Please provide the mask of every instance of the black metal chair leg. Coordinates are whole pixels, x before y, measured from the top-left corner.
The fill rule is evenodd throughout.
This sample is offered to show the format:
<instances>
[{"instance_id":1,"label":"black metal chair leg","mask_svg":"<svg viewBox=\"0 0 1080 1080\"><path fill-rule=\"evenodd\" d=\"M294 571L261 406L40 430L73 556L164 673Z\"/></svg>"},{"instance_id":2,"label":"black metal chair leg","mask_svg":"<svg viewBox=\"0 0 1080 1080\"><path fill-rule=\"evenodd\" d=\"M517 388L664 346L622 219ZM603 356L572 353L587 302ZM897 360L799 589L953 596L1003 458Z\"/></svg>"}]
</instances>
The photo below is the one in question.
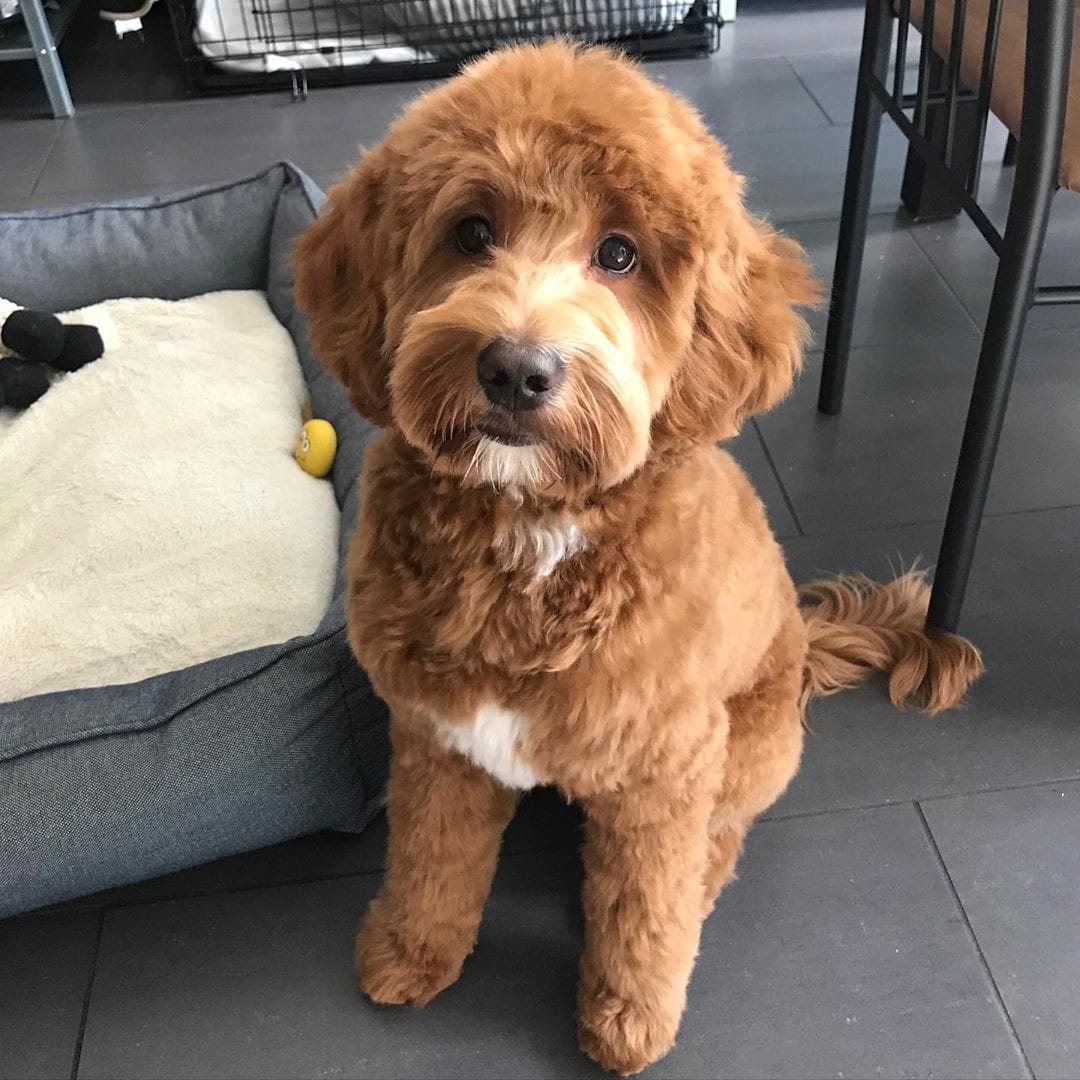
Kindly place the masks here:
<instances>
[{"instance_id":1,"label":"black metal chair leg","mask_svg":"<svg viewBox=\"0 0 1080 1080\"><path fill-rule=\"evenodd\" d=\"M1003 167L1012 167L1016 164L1017 148L1018 146L1016 138L1010 133L1007 138L1006 144L1002 158L1002 163Z\"/></svg>"},{"instance_id":2,"label":"black metal chair leg","mask_svg":"<svg viewBox=\"0 0 1080 1080\"><path fill-rule=\"evenodd\" d=\"M852 334L882 113L882 105L869 87L869 76L884 80L889 57L892 15L890 0L867 0L867 5L839 233L830 309L826 334L818 407L824 413L835 414L840 411Z\"/></svg>"},{"instance_id":3,"label":"black metal chair leg","mask_svg":"<svg viewBox=\"0 0 1080 1080\"><path fill-rule=\"evenodd\" d=\"M961 213L962 204L948 185L943 184L935 172L909 144L901 188L901 202L913 220L921 222L950 219ZM979 133L979 102L976 97L960 99L956 104L955 120L951 132L951 154L953 165L966 176L973 169L973 158L981 152ZM947 103L943 100L929 106L926 119L926 139L942 158L946 153ZM932 89L943 94L946 85L947 64L935 54L931 57L930 76Z\"/></svg>"},{"instance_id":4,"label":"black metal chair leg","mask_svg":"<svg viewBox=\"0 0 1080 1080\"><path fill-rule=\"evenodd\" d=\"M927 622L930 627L952 631L957 626L989 486L1025 321L1034 296L1035 281L1057 178L1068 85L1073 5L1071 0L1042 0L1029 6L1022 125L1017 154L1016 174L1001 257L995 282L939 556Z\"/></svg>"}]
</instances>

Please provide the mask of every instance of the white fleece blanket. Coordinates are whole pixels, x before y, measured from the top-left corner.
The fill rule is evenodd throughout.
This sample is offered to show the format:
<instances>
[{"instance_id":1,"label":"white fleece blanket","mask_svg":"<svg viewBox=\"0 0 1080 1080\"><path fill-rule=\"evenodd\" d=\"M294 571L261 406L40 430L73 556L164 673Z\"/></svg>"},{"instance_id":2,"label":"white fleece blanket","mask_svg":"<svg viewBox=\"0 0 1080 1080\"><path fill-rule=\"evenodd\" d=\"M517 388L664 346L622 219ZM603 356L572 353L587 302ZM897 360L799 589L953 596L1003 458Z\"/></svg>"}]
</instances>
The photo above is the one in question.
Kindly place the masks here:
<instances>
[{"instance_id":1,"label":"white fleece blanket","mask_svg":"<svg viewBox=\"0 0 1080 1080\"><path fill-rule=\"evenodd\" d=\"M64 321L96 324L105 342L105 355L79 371L57 376L47 394L23 413L0 409L0 702L56 690L130 682L220 656L312 632L327 608L336 575L339 515L331 484L302 472L292 455L306 390L292 341L259 292L234 290L174 302L151 299L116 299L61 316ZM13 309L0 300L0 323Z\"/></svg>"}]
</instances>

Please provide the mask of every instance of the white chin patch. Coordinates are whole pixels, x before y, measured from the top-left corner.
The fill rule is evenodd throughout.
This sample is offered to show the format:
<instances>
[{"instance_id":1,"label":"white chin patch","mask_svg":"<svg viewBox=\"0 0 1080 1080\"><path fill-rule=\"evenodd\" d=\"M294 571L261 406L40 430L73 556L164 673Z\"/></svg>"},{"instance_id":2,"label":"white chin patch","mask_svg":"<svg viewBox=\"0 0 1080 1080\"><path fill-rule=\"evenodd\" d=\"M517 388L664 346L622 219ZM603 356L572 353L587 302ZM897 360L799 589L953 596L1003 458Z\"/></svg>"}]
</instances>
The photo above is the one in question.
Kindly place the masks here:
<instances>
[{"instance_id":1,"label":"white chin patch","mask_svg":"<svg viewBox=\"0 0 1080 1080\"><path fill-rule=\"evenodd\" d=\"M467 474L498 489L536 486L544 479L545 471L543 448L535 445L523 446L511 446L483 436L477 446Z\"/></svg>"}]
</instances>

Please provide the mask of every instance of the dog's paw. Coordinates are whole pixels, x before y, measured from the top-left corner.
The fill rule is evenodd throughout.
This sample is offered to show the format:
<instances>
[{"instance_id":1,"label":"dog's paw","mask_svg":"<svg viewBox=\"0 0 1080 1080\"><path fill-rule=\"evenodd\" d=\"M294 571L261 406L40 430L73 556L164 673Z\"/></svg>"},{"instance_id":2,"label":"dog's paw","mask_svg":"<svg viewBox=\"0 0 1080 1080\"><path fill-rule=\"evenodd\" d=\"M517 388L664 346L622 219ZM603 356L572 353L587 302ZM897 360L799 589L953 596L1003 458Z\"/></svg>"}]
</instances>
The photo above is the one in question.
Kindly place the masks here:
<instances>
[{"instance_id":1,"label":"dog's paw","mask_svg":"<svg viewBox=\"0 0 1080 1080\"><path fill-rule=\"evenodd\" d=\"M628 1076L638 1073L665 1055L673 1046L681 1017L680 1012L649 1007L603 988L587 991L583 988L579 996L578 1032L580 1046L585 1053L604 1068Z\"/></svg>"},{"instance_id":2,"label":"dog's paw","mask_svg":"<svg viewBox=\"0 0 1080 1080\"><path fill-rule=\"evenodd\" d=\"M364 993L376 1003L424 1005L458 978L464 959L463 953L437 949L421 940L411 940L384 918L374 903L356 940L355 966L358 982Z\"/></svg>"}]
</instances>

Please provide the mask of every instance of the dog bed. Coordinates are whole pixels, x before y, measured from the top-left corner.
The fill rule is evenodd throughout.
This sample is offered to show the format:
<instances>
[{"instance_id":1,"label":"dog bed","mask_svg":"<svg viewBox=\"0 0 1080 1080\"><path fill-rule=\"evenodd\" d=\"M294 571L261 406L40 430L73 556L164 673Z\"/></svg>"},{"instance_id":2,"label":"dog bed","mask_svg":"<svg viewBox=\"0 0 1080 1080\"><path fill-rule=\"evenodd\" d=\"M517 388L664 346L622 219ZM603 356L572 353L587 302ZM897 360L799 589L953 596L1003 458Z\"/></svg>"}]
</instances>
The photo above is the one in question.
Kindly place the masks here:
<instances>
[{"instance_id":1,"label":"dog bed","mask_svg":"<svg viewBox=\"0 0 1080 1080\"><path fill-rule=\"evenodd\" d=\"M0 295L21 306L65 312L123 297L144 296L173 301L234 290L259 290L297 355L304 386L292 383L290 410L302 393L338 430L339 450L329 481L300 476L332 499L340 527L325 538L333 563L316 588L330 597L312 630L130 682L47 692L0 704L0 915L6 915L326 828L360 829L377 810L388 759L385 710L350 654L345 637L343 560L356 510L356 481L373 429L350 410L343 391L314 358L292 297L288 258L293 239L316 213L322 192L296 168L281 164L247 180L160 199L131 200L113 205L0 216ZM94 374L91 365L54 386L33 410ZM0 500L0 516L22 513L5 490ZM57 539L32 527L29 532L45 550ZM12 644L0 635L0 656L5 664ZM286 582L269 580L266 590L283 589Z\"/></svg>"},{"instance_id":2,"label":"dog bed","mask_svg":"<svg viewBox=\"0 0 1080 1080\"><path fill-rule=\"evenodd\" d=\"M300 470L291 453L307 393L293 342L259 291L227 291L176 301L140 297L106 301L63 316L63 321L92 324L100 329L107 350L100 360L61 378L32 409L0 419L0 490L8 493L0 525L0 634L5 661L0 671L0 703L52 691L126 683L313 632L330 602L336 572L339 513L332 487ZM15 306L0 300L0 321Z\"/></svg>"}]
</instances>

